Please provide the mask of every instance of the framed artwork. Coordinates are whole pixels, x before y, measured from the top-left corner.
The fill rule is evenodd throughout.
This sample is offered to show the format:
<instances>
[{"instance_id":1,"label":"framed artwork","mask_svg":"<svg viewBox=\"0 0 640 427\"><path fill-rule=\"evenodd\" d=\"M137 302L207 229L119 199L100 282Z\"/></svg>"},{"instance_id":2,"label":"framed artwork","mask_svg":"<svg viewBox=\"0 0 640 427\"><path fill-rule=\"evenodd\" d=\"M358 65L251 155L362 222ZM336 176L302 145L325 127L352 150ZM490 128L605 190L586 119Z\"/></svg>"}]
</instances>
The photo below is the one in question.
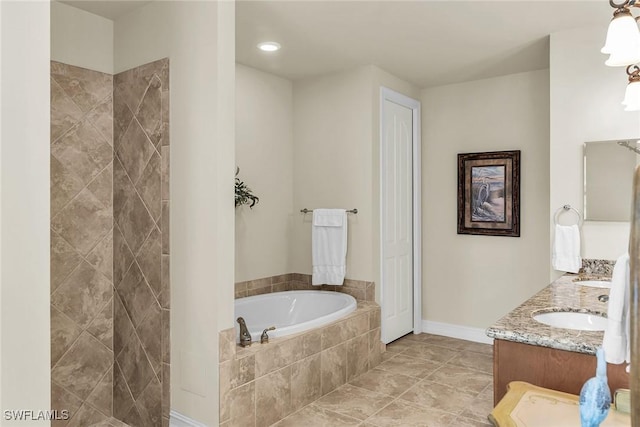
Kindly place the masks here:
<instances>
[{"instance_id":1,"label":"framed artwork","mask_svg":"<svg viewBox=\"0 0 640 427\"><path fill-rule=\"evenodd\" d=\"M520 237L520 150L508 151L458 154L458 234L466 234Z\"/></svg>"}]
</instances>

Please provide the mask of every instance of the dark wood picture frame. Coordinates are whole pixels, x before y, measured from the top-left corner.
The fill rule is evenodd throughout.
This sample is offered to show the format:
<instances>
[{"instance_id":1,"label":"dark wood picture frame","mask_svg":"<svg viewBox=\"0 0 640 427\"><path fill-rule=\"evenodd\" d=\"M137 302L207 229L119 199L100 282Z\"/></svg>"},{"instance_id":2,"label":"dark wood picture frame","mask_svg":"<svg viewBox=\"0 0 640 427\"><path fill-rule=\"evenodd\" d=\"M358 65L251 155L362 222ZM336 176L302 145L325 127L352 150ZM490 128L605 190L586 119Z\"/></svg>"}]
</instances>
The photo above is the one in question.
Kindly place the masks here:
<instances>
[{"instance_id":1,"label":"dark wood picture frame","mask_svg":"<svg viewBox=\"0 0 640 427\"><path fill-rule=\"evenodd\" d=\"M520 150L506 151L458 154L458 234L464 234L520 237Z\"/></svg>"}]
</instances>

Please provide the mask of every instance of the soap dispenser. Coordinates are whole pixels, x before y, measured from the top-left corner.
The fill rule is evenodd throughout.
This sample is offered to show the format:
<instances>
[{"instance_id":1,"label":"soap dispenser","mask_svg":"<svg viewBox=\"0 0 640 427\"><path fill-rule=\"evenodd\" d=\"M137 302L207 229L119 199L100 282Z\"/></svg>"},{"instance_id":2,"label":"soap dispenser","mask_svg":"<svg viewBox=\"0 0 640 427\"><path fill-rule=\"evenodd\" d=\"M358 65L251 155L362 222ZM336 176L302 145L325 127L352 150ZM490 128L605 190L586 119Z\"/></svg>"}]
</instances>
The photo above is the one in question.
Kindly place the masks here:
<instances>
[{"instance_id":1,"label":"soap dispenser","mask_svg":"<svg viewBox=\"0 0 640 427\"><path fill-rule=\"evenodd\" d=\"M598 347L596 352L597 362L596 376L590 379L584 384L580 393L579 403L581 423L581 427L598 427L607 416L611 403L611 393L608 386L607 373L607 365L602 347Z\"/></svg>"}]
</instances>

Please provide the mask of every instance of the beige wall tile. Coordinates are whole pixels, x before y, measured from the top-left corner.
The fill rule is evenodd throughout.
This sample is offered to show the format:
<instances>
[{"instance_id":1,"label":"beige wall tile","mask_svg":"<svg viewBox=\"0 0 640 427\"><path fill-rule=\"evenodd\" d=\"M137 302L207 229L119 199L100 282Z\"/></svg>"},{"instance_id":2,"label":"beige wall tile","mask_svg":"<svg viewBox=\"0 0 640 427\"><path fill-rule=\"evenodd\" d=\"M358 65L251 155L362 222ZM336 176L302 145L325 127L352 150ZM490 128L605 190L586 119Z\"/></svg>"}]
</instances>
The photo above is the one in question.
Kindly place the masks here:
<instances>
[{"instance_id":1,"label":"beige wall tile","mask_svg":"<svg viewBox=\"0 0 640 427\"><path fill-rule=\"evenodd\" d=\"M236 351L235 328L230 328L219 332L219 362L222 363L226 361L230 360L235 357Z\"/></svg>"},{"instance_id":2,"label":"beige wall tile","mask_svg":"<svg viewBox=\"0 0 640 427\"><path fill-rule=\"evenodd\" d=\"M155 226L144 243L136 257L136 260L146 280L157 299L162 290L162 266L161 243L161 233Z\"/></svg>"},{"instance_id":3,"label":"beige wall tile","mask_svg":"<svg viewBox=\"0 0 640 427\"><path fill-rule=\"evenodd\" d=\"M256 427L266 427L285 417L291 413L291 367L288 367L278 370L256 380Z\"/></svg>"},{"instance_id":4,"label":"beige wall tile","mask_svg":"<svg viewBox=\"0 0 640 427\"><path fill-rule=\"evenodd\" d=\"M80 336L55 366L51 373L52 380L58 384L82 399L86 399L105 374L111 367L113 363L113 353L106 347L88 333L84 332Z\"/></svg>"},{"instance_id":5,"label":"beige wall tile","mask_svg":"<svg viewBox=\"0 0 640 427\"><path fill-rule=\"evenodd\" d=\"M82 404L82 400L67 391L62 387L53 382L51 383L51 409L60 412L63 410L69 411L69 418L73 418ZM53 420L51 424L54 427L63 427L68 424L69 420Z\"/></svg>"},{"instance_id":6,"label":"beige wall tile","mask_svg":"<svg viewBox=\"0 0 640 427\"><path fill-rule=\"evenodd\" d=\"M64 283L58 287L51 297L51 304L58 309L82 328L86 328L100 312L112 297L112 283L86 262L82 262L78 268L74 270Z\"/></svg>"},{"instance_id":7,"label":"beige wall tile","mask_svg":"<svg viewBox=\"0 0 640 427\"><path fill-rule=\"evenodd\" d=\"M74 322L66 316L59 310L53 306L51 306L51 315L50 319L51 323L51 365L54 366L62 356L70 347L83 330Z\"/></svg>"},{"instance_id":8,"label":"beige wall tile","mask_svg":"<svg viewBox=\"0 0 640 427\"><path fill-rule=\"evenodd\" d=\"M348 341L347 342L347 358L346 381L348 382L369 370L369 341L368 334L364 334Z\"/></svg>"},{"instance_id":9,"label":"beige wall tile","mask_svg":"<svg viewBox=\"0 0 640 427\"><path fill-rule=\"evenodd\" d=\"M111 368L103 377L99 383L87 398L86 401L88 403L103 414L111 417L113 409L112 405L113 403L113 369Z\"/></svg>"},{"instance_id":10,"label":"beige wall tile","mask_svg":"<svg viewBox=\"0 0 640 427\"><path fill-rule=\"evenodd\" d=\"M291 367L291 388L292 410L293 412L312 402L319 398L322 394L321 383L321 355L318 353L294 363Z\"/></svg>"},{"instance_id":11,"label":"beige wall tile","mask_svg":"<svg viewBox=\"0 0 640 427\"><path fill-rule=\"evenodd\" d=\"M324 395L334 390L346 382L346 344L343 343L337 346L321 351L321 371L322 393Z\"/></svg>"},{"instance_id":12,"label":"beige wall tile","mask_svg":"<svg viewBox=\"0 0 640 427\"><path fill-rule=\"evenodd\" d=\"M256 377L256 357L254 354L241 358L236 358L231 360L231 369L230 388L236 388L254 380Z\"/></svg>"},{"instance_id":13,"label":"beige wall tile","mask_svg":"<svg viewBox=\"0 0 640 427\"><path fill-rule=\"evenodd\" d=\"M237 388L232 389L230 399L230 419L231 425L255 426L256 418L256 383L253 381Z\"/></svg>"}]
</instances>

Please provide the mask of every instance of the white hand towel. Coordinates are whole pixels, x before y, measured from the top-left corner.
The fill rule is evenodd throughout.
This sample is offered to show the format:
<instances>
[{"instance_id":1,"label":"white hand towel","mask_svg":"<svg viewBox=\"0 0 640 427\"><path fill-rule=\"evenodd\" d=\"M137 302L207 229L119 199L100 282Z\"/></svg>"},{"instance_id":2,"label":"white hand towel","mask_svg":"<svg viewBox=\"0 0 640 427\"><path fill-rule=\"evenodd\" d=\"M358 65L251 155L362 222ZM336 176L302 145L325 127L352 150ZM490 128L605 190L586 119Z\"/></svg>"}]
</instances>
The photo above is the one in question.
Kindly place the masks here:
<instances>
[{"instance_id":1,"label":"white hand towel","mask_svg":"<svg viewBox=\"0 0 640 427\"><path fill-rule=\"evenodd\" d=\"M630 363L629 329L629 254L624 254L617 259L613 273L608 305L607 315L608 319L604 334L603 343L603 349L605 350L606 362L614 364L620 364L626 361Z\"/></svg>"},{"instance_id":2,"label":"white hand towel","mask_svg":"<svg viewBox=\"0 0 640 427\"><path fill-rule=\"evenodd\" d=\"M312 285L320 285L324 284L333 285L342 285L346 274L347 230L347 218L345 209L314 209L313 214L312 237Z\"/></svg>"},{"instance_id":3,"label":"white hand towel","mask_svg":"<svg viewBox=\"0 0 640 427\"><path fill-rule=\"evenodd\" d=\"M578 225L565 226L556 224L553 249L552 264L555 270L577 273L581 267L582 261L580 254L580 231Z\"/></svg>"}]
</instances>

